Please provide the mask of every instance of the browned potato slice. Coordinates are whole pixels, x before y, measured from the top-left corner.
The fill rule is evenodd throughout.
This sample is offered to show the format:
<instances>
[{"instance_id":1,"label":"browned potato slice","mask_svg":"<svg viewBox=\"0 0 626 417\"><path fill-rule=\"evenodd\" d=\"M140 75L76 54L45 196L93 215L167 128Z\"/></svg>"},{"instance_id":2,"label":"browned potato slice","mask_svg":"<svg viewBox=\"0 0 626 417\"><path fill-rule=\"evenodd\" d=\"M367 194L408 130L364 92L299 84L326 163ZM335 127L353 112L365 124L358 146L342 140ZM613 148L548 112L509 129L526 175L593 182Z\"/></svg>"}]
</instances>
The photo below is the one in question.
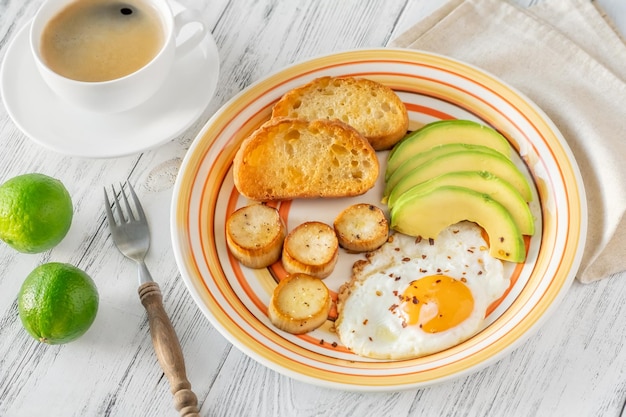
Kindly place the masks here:
<instances>
[{"instance_id":1,"label":"browned potato slice","mask_svg":"<svg viewBox=\"0 0 626 417\"><path fill-rule=\"evenodd\" d=\"M280 282L273 292L268 309L268 315L272 323L280 329L293 334L301 334L314 330L323 324L327 318L332 305L332 301L328 289L321 279L305 274L296 273L288 276Z\"/></svg>"},{"instance_id":2,"label":"browned potato slice","mask_svg":"<svg viewBox=\"0 0 626 417\"><path fill-rule=\"evenodd\" d=\"M388 238L389 228L387 220L383 211L374 205L362 203L353 205L347 208L338 215L334 222L334 227L338 240L340 246L351 252L361 252L372 251L376 249L386 242Z\"/></svg>"},{"instance_id":3,"label":"browned potato slice","mask_svg":"<svg viewBox=\"0 0 626 417\"><path fill-rule=\"evenodd\" d=\"M298 226L289 233L285 239L282 254L282 262L285 269L289 274L298 273L305 273L320 278L326 278L333 270L336 264L338 257L338 241L333 228L326 224L321 222L312 221L306 222Z\"/></svg>"},{"instance_id":4,"label":"browned potato slice","mask_svg":"<svg viewBox=\"0 0 626 417\"><path fill-rule=\"evenodd\" d=\"M283 243L286 233L286 228L276 209L263 204L254 204L237 209L226 221L226 235L227 245L232 255L244 265L253 268L262 268L271 265L280 258Z\"/></svg>"}]
</instances>

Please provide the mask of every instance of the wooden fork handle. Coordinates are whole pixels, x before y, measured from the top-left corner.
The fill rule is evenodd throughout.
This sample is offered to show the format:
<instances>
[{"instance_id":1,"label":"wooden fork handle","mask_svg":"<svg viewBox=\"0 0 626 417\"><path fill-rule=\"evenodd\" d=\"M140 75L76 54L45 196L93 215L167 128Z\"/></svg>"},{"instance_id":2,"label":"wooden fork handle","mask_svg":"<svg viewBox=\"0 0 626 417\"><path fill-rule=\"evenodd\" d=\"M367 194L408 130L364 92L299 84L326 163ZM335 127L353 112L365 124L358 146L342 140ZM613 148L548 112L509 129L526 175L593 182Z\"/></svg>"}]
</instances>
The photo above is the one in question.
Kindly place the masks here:
<instances>
[{"instance_id":1,"label":"wooden fork handle","mask_svg":"<svg viewBox=\"0 0 626 417\"><path fill-rule=\"evenodd\" d=\"M140 299L147 312L152 340L156 355L162 369L169 382L174 399L175 407L179 412L181 417L199 417L196 394L191 390L191 385L186 376L184 359L178 338L163 306L161 290L156 282L149 282L141 285L138 290Z\"/></svg>"}]
</instances>

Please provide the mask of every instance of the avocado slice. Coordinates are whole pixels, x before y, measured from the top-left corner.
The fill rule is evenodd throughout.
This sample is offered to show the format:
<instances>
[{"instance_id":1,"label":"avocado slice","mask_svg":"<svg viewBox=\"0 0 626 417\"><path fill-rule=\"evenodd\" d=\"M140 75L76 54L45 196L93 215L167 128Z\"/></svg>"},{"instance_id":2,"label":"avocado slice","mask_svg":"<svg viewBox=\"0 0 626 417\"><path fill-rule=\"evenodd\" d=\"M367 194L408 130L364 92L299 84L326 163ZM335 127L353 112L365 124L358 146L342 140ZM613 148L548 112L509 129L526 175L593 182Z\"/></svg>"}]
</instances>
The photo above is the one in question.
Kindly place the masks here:
<instances>
[{"instance_id":1,"label":"avocado slice","mask_svg":"<svg viewBox=\"0 0 626 417\"><path fill-rule=\"evenodd\" d=\"M490 255L496 258L512 262L524 262L526 255L524 240L522 235L510 213L499 203L487 195L464 187L452 186L441 186L425 192L420 190L404 193L391 209L391 216L390 227L398 232L426 239L435 239L444 228L462 221L472 221L484 228L489 237Z\"/></svg>"},{"instance_id":2,"label":"avocado slice","mask_svg":"<svg viewBox=\"0 0 626 417\"><path fill-rule=\"evenodd\" d=\"M426 151L418 153L407 160L400 165L387 180L383 194L383 201L385 201L391 191L400 180L412 170L427 161L443 155L455 152L470 150L474 150L489 153L498 153L504 155L492 148L480 145L472 145L461 143L451 143L449 144L437 145ZM508 158L508 154L504 156Z\"/></svg>"},{"instance_id":3,"label":"avocado slice","mask_svg":"<svg viewBox=\"0 0 626 417\"><path fill-rule=\"evenodd\" d=\"M507 156L511 156L511 146L503 136L495 130L487 126L468 120L455 119L432 122L407 135L393 147L388 156L385 179L389 178L394 171L404 162L419 153L427 150L437 145L452 143L464 143L472 145L480 145L490 147Z\"/></svg>"},{"instance_id":4,"label":"avocado slice","mask_svg":"<svg viewBox=\"0 0 626 417\"><path fill-rule=\"evenodd\" d=\"M415 185L446 173L457 171L487 171L511 184L521 195L526 202L532 201L532 194L528 181L514 163L505 157L498 154L488 153L475 150L468 150L446 154L430 160L412 170L400 180L390 192L386 203L392 208L399 196Z\"/></svg>"},{"instance_id":5,"label":"avocado slice","mask_svg":"<svg viewBox=\"0 0 626 417\"><path fill-rule=\"evenodd\" d=\"M425 193L442 186L455 186L467 188L486 195L500 203L510 213L518 228L523 235L533 235L535 230L534 219L528 205L519 192L506 181L489 172L483 171L456 171L443 174L421 183L409 189L406 193ZM399 199L396 199L396 205Z\"/></svg>"}]
</instances>

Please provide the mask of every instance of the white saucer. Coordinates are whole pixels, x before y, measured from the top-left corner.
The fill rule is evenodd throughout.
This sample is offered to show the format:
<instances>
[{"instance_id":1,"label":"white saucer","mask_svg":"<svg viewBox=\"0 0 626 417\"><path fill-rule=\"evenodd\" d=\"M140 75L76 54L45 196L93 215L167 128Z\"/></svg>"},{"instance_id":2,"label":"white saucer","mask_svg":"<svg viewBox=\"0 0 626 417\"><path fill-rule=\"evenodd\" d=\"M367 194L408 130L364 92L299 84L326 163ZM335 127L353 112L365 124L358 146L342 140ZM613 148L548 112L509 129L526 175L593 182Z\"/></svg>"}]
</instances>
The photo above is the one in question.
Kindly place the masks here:
<instances>
[{"instance_id":1,"label":"white saucer","mask_svg":"<svg viewBox=\"0 0 626 417\"><path fill-rule=\"evenodd\" d=\"M5 107L16 125L29 137L38 144L63 154L82 157L101 158L124 156L156 147L180 134L194 122L207 107L215 92L219 74L219 53L213 38L209 32L201 47L176 60L168 78L162 88L146 102L128 111L113 114L93 113L73 106L58 98L43 81L39 74L29 48L29 24L21 29L7 50L0 73L0 87Z\"/></svg>"}]
</instances>

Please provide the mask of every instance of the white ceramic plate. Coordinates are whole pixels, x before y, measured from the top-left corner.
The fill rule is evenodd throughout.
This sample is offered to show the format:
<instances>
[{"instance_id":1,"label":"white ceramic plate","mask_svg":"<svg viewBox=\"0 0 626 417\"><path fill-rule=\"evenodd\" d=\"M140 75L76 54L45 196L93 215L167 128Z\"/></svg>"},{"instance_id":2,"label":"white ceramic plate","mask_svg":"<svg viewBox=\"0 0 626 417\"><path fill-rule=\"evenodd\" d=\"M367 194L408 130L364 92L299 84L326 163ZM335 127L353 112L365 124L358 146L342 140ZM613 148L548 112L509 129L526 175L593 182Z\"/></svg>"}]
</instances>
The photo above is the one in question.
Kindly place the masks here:
<instances>
[{"instance_id":1,"label":"white ceramic plate","mask_svg":"<svg viewBox=\"0 0 626 417\"><path fill-rule=\"evenodd\" d=\"M28 37L30 22L17 33L6 53L0 73L0 84L4 105L16 125L33 141L44 147L66 155L95 158L105 158L129 155L156 147L179 135L195 122L208 105L214 94L219 74L219 56L217 47L210 33L199 48L176 60L170 74L159 91L145 103L127 111L109 114L86 111L65 102L53 93L40 76L29 48Z\"/></svg>"},{"instance_id":2,"label":"white ceramic plate","mask_svg":"<svg viewBox=\"0 0 626 417\"><path fill-rule=\"evenodd\" d=\"M476 371L510 351L529 335L555 306L572 281L580 260L586 228L586 208L581 178L568 147L556 128L539 109L516 91L498 79L476 68L442 56L416 51L384 49L350 51L317 58L290 67L274 74L248 88L224 106L206 125L191 147L182 165L174 191L171 224L173 245L177 262L189 292L204 314L232 343L248 355L276 371L303 381L343 389L370 391L397 390L424 386ZM362 358L346 350L332 331L332 319L311 334L296 336L279 331L268 320L266 307L277 279L285 275L279 262L268 269L253 270L243 267L229 255L225 242L225 220L234 210L249 203L237 193L232 180L231 163L241 141L270 116L272 104L287 91L322 75L349 75L373 79L392 87L405 103L409 113L411 130L430 121L453 118L471 119L492 126L503 134L518 152L517 163L536 187L531 209L536 218L537 233L527 241L528 252L526 264L507 264L505 270L513 283L501 300L489 309L484 329L468 341L439 353L416 359L400 361L384 361ZM294 200L276 204L289 230L308 219L331 223L340 210L356 202L369 202L384 207L380 202L382 179L375 188L357 198L321 200ZM352 262L363 257L342 252L337 268L325 282L333 292L349 278ZM385 169L386 152L380 152L381 172Z\"/></svg>"}]
</instances>

